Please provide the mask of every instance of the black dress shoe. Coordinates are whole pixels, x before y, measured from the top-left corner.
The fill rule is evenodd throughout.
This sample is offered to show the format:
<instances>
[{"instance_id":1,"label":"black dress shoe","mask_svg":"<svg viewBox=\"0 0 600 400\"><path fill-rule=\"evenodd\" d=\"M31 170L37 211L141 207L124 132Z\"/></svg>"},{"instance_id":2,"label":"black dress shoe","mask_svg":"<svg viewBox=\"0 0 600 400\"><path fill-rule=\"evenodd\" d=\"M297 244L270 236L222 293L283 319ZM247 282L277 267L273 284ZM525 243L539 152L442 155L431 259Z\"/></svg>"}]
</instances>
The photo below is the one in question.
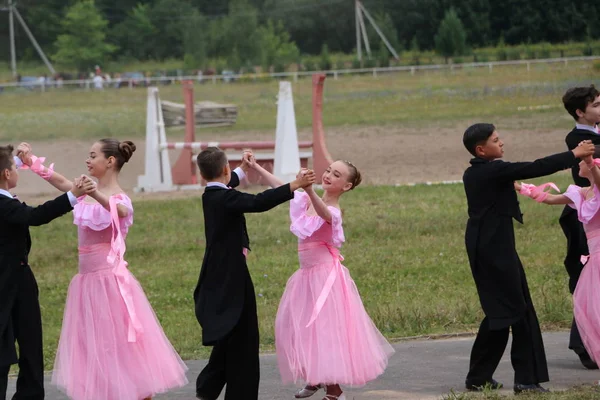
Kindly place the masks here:
<instances>
[{"instance_id":1,"label":"black dress shoe","mask_svg":"<svg viewBox=\"0 0 600 400\"><path fill-rule=\"evenodd\" d=\"M483 382L475 382L467 380L465 382L466 389L470 391L482 391L487 388L491 389L492 390L497 390L503 387L503 384L493 379L491 381Z\"/></svg>"},{"instance_id":2,"label":"black dress shoe","mask_svg":"<svg viewBox=\"0 0 600 400\"><path fill-rule=\"evenodd\" d=\"M549 390L544 388L538 384L523 384L515 383L514 388L514 393L517 394L525 392L547 393L550 392Z\"/></svg>"},{"instance_id":3,"label":"black dress shoe","mask_svg":"<svg viewBox=\"0 0 600 400\"><path fill-rule=\"evenodd\" d=\"M583 366L588 369L593 370L599 369L597 363L593 361L587 352L585 352L578 354L578 355Z\"/></svg>"}]
</instances>

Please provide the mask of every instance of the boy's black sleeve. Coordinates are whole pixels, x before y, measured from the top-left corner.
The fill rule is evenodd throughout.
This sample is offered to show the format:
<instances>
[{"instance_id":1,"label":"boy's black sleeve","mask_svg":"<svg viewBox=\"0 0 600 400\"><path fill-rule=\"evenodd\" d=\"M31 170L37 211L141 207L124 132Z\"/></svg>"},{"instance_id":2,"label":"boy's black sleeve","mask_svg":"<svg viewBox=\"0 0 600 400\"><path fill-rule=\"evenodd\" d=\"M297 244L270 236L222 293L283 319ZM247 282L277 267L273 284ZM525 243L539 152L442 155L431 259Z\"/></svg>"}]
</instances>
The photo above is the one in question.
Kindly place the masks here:
<instances>
[{"instance_id":1,"label":"boy's black sleeve","mask_svg":"<svg viewBox=\"0 0 600 400\"><path fill-rule=\"evenodd\" d=\"M294 196L289 184L285 184L277 188L270 189L255 195L232 190L227 191L225 198L225 208L230 211L242 213L257 213L267 211L275 207L280 204L292 199Z\"/></svg>"},{"instance_id":2,"label":"boy's black sleeve","mask_svg":"<svg viewBox=\"0 0 600 400\"><path fill-rule=\"evenodd\" d=\"M489 163L486 173L491 178L510 180L514 181L524 179L528 179L545 176L572 167L577 161L572 151L561 153L538 159L532 162L505 162L500 160Z\"/></svg>"},{"instance_id":3,"label":"boy's black sleeve","mask_svg":"<svg viewBox=\"0 0 600 400\"><path fill-rule=\"evenodd\" d=\"M5 221L9 223L32 226L37 226L46 224L72 210L72 207L66 192L55 199L48 201L37 207L30 207L25 204L10 198L6 197L0 200L2 204L0 207L0 220Z\"/></svg>"}]
</instances>

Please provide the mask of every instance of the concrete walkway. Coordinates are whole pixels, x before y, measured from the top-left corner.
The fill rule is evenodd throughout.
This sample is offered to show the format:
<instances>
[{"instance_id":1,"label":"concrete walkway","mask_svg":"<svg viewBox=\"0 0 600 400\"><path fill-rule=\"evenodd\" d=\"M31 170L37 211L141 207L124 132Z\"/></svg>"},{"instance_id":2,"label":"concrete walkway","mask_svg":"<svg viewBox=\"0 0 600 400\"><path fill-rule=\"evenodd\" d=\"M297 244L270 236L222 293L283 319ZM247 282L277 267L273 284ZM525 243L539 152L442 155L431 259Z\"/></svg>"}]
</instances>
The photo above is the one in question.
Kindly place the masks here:
<instances>
[{"instance_id":1,"label":"concrete walkway","mask_svg":"<svg viewBox=\"0 0 600 400\"><path fill-rule=\"evenodd\" d=\"M347 400L426 399L439 399L451 390L464 391L464 380L467 370L470 351L474 337L439 340L420 340L400 342L393 345L397 353L392 356L387 372L377 380L364 387L346 390ZM544 338L551 381L543 386L553 390L565 389L578 384L590 384L600 379L600 372L585 370L576 355L567 348L569 332L545 333ZM264 400L292 400L295 387L280 385L275 355L263 355L261 359L261 385L259 399ZM191 400L195 398L195 378L206 362L205 360L187 362L189 367L188 378L190 382L186 387L156 397L155 400ZM509 346L494 378L505 384L504 393L511 393L512 389L513 374L509 356ZM50 375L46 375L47 400L69 400L66 396L57 391L50 383ZM9 384L9 399L14 391L15 378ZM310 399L322 400L323 391L315 395Z\"/></svg>"}]
</instances>

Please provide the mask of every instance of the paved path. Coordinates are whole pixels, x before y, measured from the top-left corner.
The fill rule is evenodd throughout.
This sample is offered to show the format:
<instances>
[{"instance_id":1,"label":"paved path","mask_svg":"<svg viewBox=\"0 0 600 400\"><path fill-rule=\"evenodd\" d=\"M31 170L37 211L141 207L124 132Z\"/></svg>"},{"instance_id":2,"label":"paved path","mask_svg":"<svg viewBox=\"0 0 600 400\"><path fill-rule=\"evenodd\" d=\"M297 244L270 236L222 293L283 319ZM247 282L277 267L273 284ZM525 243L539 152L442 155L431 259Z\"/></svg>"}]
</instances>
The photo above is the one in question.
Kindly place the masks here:
<instances>
[{"instance_id":1,"label":"paved path","mask_svg":"<svg viewBox=\"0 0 600 400\"><path fill-rule=\"evenodd\" d=\"M426 399L439 399L451 390L463 391L465 375L467 371L469 354L473 341L473 337L439 340L418 340L395 343L396 354L393 355L386 373L377 380L364 387L355 389L348 388L346 392L348 400ZM577 384L592 383L600 379L600 372L587 370L583 368L575 354L567 348L568 332L544 333L544 340L546 348L551 380L545 387L555 390L565 389ZM261 385L259 399L264 400L292 400L295 388L291 386L282 386L279 381L275 355L263 355L261 359ZM188 378L191 382L186 387L156 397L155 400L194 400L194 386L195 378L207 361L201 360L187 362L189 367ZM506 388L501 392L508 393L512 390L513 373L508 356L510 352L508 348L494 378L506 384ZM46 400L69 400L49 383L50 375L46 375L47 393ZM12 378L9 384L9 399L14 390L16 379ZM310 399L321 400L322 396L316 394Z\"/></svg>"}]
</instances>

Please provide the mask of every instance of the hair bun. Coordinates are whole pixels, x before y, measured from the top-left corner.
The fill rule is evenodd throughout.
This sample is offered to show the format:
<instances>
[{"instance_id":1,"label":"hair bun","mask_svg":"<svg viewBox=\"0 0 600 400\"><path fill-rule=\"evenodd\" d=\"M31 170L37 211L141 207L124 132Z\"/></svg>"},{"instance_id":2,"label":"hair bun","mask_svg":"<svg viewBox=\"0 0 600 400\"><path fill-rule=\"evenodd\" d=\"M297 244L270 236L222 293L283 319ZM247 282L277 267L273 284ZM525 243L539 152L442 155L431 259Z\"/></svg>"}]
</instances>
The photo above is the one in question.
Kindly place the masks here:
<instances>
[{"instance_id":1,"label":"hair bun","mask_svg":"<svg viewBox=\"0 0 600 400\"><path fill-rule=\"evenodd\" d=\"M130 141L123 141L119 143L119 151L124 158L125 163L126 161L127 163L135 151L136 147L134 143Z\"/></svg>"}]
</instances>

